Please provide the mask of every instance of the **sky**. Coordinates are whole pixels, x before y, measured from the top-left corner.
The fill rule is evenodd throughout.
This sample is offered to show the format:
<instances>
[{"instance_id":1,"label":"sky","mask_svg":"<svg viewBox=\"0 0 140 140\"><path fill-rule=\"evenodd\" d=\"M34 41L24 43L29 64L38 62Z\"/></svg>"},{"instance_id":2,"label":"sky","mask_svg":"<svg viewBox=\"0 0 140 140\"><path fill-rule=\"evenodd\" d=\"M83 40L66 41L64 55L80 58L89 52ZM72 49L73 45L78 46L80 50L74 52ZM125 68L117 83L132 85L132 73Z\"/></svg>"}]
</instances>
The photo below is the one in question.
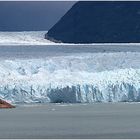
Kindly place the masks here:
<instances>
[{"instance_id":1,"label":"sky","mask_svg":"<svg viewBox=\"0 0 140 140\"><path fill-rule=\"evenodd\" d=\"M34 31L43 30L47 31L70 9L75 2L76 1L11 1L13 2L7 1L0 1L0 31Z\"/></svg>"}]
</instances>

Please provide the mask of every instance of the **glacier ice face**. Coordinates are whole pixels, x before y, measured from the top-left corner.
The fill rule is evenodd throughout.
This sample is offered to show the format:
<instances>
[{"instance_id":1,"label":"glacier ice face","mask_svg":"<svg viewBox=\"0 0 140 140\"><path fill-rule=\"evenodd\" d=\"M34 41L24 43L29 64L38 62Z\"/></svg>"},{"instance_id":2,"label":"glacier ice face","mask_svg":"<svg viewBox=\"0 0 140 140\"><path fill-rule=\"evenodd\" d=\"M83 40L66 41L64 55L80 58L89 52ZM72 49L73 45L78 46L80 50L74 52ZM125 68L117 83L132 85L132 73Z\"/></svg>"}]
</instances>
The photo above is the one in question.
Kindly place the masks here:
<instances>
[{"instance_id":1,"label":"glacier ice face","mask_svg":"<svg viewBox=\"0 0 140 140\"><path fill-rule=\"evenodd\" d=\"M140 53L124 52L119 53L104 53L86 54L72 55L68 56L48 57L40 59L26 59L4 60L0 60L0 98L4 99L13 103L31 103L35 102L40 103L55 102L66 102L73 103L82 102L82 103L86 102L90 103L95 102L112 102L133 101L135 102L140 101Z\"/></svg>"}]
</instances>

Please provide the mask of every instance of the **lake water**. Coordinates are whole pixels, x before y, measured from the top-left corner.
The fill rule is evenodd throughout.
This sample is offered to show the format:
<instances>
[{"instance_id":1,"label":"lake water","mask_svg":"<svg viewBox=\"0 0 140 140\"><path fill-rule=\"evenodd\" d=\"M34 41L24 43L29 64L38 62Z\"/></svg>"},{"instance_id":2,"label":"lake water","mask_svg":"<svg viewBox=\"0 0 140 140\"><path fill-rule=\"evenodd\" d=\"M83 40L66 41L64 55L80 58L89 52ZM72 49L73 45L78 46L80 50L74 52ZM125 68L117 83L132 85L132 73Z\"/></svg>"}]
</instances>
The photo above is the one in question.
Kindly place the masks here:
<instances>
[{"instance_id":1,"label":"lake water","mask_svg":"<svg viewBox=\"0 0 140 140\"><path fill-rule=\"evenodd\" d=\"M29 45L31 46L25 45L7 45L9 46L4 45L0 45L0 58L26 58L40 58L50 56L57 56L66 55L70 55L74 53L101 53L108 52L106 53L113 52L140 52L140 45L131 45L129 44L123 45L117 44L119 45L92 45L88 44L90 45Z\"/></svg>"}]
</instances>

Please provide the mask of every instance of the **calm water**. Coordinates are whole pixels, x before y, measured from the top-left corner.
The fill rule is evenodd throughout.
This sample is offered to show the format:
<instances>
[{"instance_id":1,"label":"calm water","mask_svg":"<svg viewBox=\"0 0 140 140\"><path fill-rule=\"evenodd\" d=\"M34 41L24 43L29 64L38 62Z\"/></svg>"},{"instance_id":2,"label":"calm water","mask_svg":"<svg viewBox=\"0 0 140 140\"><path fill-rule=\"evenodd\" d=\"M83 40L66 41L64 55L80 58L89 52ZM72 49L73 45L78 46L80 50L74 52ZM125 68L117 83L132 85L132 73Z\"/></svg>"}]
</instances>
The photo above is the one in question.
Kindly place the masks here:
<instances>
[{"instance_id":1,"label":"calm water","mask_svg":"<svg viewBox=\"0 0 140 140\"><path fill-rule=\"evenodd\" d=\"M39 138L66 138L64 139L71 138L105 138L109 139L124 138L122 139L129 138L140 138L140 124L139 120L140 116L140 104L116 103L115 104L109 103L106 104L102 103L97 104L58 104L49 104L41 106L20 106L14 109L6 109L0 110L0 138L8 138L8 139L12 138L16 139L17 138L30 138L34 139Z\"/></svg>"},{"instance_id":2,"label":"calm water","mask_svg":"<svg viewBox=\"0 0 140 140\"><path fill-rule=\"evenodd\" d=\"M49 45L31 46L17 46L19 45L13 46L13 45L11 46L0 46L0 58L36 58L51 56L68 55L72 54L73 53L90 53L107 52L140 52L140 45Z\"/></svg>"}]
</instances>

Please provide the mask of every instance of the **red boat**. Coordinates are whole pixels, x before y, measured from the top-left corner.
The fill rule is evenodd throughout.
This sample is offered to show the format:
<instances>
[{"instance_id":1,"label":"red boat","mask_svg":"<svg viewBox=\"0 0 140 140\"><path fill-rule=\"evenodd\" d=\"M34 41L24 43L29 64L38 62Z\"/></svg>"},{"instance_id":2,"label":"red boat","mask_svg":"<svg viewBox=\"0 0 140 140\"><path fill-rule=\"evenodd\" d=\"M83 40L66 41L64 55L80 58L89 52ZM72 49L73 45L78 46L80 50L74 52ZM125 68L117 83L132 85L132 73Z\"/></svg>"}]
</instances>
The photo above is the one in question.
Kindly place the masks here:
<instances>
[{"instance_id":1,"label":"red boat","mask_svg":"<svg viewBox=\"0 0 140 140\"><path fill-rule=\"evenodd\" d=\"M16 107L7 102L1 99L0 100L0 108L14 108Z\"/></svg>"}]
</instances>

